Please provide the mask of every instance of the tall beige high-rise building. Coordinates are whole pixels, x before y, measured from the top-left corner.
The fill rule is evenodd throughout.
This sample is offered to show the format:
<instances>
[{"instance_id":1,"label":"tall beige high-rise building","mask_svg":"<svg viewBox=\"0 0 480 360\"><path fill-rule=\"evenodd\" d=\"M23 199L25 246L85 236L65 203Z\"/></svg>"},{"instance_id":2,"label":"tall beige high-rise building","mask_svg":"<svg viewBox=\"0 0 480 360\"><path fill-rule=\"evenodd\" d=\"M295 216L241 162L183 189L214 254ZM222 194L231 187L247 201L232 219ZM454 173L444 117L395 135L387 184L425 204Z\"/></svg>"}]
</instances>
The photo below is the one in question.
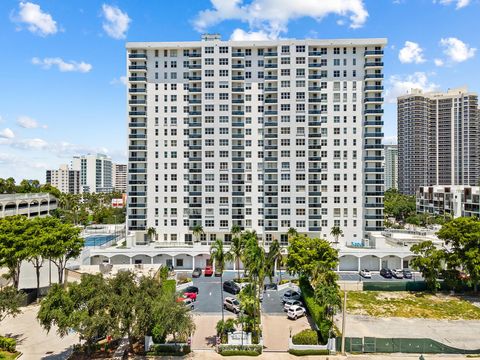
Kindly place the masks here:
<instances>
[{"instance_id":1,"label":"tall beige high-rise building","mask_svg":"<svg viewBox=\"0 0 480 360\"><path fill-rule=\"evenodd\" d=\"M81 189L80 186L80 171L71 169L65 164L61 164L59 169L53 170L46 170L46 183L51 185L55 187L63 193L79 194Z\"/></svg>"},{"instance_id":2,"label":"tall beige high-rise building","mask_svg":"<svg viewBox=\"0 0 480 360\"><path fill-rule=\"evenodd\" d=\"M127 185L127 165L125 164L112 164L112 185L114 190L119 192L126 193Z\"/></svg>"},{"instance_id":3,"label":"tall beige high-rise building","mask_svg":"<svg viewBox=\"0 0 480 360\"><path fill-rule=\"evenodd\" d=\"M399 172L399 191L405 194L414 194L420 186L439 185L478 185L479 173L479 154L480 148L478 97L476 93L469 92L466 88L450 89L445 93L436 92L424 93L420 90L414 88L411 93L398 98L398 150Z\"/></svg>"}]
</instances>

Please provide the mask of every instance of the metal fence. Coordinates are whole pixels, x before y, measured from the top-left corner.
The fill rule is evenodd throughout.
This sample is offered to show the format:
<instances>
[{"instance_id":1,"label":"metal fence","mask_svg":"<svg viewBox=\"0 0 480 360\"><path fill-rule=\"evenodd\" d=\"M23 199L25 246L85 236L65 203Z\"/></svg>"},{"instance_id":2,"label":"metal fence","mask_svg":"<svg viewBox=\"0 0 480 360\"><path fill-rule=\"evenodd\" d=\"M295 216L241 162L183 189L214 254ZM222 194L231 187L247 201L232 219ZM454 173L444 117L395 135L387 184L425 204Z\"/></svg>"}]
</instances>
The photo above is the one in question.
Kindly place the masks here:
<instances>
[{"instance_id":1,"label":"metal fence","mask_svg":"<svg viewBox=\"0 0 480 360\"><path fill-rule=\"evenodd\" d=\"M362 338L358 337L345 337L345 351L349 353L411 353L450 354L480 354L480 349L473 350L467 349L462 349L449 346L429 338L386 338L366 337ZM337 338L336 346L337 351L341 351L341 338Z\"/></svg>"}]
</instances>

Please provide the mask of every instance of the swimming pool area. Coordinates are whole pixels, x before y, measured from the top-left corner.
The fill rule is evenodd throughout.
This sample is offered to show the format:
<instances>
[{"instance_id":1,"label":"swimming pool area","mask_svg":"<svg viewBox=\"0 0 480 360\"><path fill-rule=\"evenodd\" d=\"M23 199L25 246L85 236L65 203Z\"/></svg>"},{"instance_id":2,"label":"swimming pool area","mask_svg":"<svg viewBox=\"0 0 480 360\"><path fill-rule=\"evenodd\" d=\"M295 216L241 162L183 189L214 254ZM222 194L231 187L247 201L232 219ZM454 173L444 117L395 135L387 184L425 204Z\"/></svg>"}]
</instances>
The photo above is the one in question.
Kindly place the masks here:
<instances>
[{"instance_id":1,"label":"swimming pool area","mask_svg":"<svg viewBox=\"0 0 480 360\"><path fill-rule=\"evenodd\" d=\"M103 245L112 240L116 238L119 235L113 234L98 234L96 235L90 235L85 237L85 241L84 246L90 247Z\"/></svg>"}]
</instances>

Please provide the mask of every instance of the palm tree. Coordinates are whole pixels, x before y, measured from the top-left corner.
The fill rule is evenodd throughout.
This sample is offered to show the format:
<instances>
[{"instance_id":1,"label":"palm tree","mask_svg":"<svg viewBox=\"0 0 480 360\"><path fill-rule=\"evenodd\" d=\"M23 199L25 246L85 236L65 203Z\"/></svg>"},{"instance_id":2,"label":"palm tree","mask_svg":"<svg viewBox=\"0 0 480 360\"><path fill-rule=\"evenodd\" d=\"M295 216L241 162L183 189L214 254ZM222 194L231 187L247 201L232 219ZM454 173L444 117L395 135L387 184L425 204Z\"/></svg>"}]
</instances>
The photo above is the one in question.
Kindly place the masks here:
<instances>
[{"instance_id":1,"label":"palm tree","mask_svg":"<svg viewBox=\"0 0 480 360\"><path fill-rule=\"evenodd\" d=\"M298 235L298 233L296 229L292 227L290 228L289 228L287 232L288 240L289 240L293 237L297 235Z\"/></svg>"},{"instance_id":2,"label":"palm tree","mask_svg":"<svg viewBox=\"0 0 480 360\"><path fill-rule=\"evenodd\" d=\"M273 263L273 270L275 269L275 265L279 265L280 277L280 282L281 280L281 267L283 260L283 254L282 254L280 245L277 239L275 239L270 246L267 258L268 259ZM271 279L270 277L270 281L271 283Z\"/></svg>"},{"instance_id":3,"label":"palm tree","mask_svg":"<svg viewBox=\"0 0 480 360\"><path fill-rule=\"evenodd\" d=\"M234 236L230 245L230 249L228 253L226 255L226 260L229 261L234 261L236 262L237 272L238 279L240 279L240 260L241 260L245 244L244 239L242 236ZM232 229L233 231L233 226Z\"/></svg>"},{"instance_id":4,"label":"palm tree","mask_svg":"<svg viewBox=\"0 0 480 360\"><path fill-rule=\"evenodd\" d=\"M335 242L338 243L339 236L343 235L343 231L337 226L335 226L331 228L330 236L331 235L335 238Z\"/></svg>"},{"instance_id":5,"label":"palm tree","mask_svg":"<svg viewBox=\"0 0 480 360\"><path fill-rule=\"evenodd\" d=\"M153 242L154 237L156 237L157 233L156 229L153 227L149 227L147 230L147 236L150 242Z\"/></svg>"},{"instance_id":6,"label":"palm tree","mask_svg":"<svg viewBox=\"0 0 480 360\"><path fill-rule=\"evenodd\" d=\"M210 258L213 264L215 264L216 268L221 271L220 275L221 279L220 284L221 301L222 307L222 321L224 321L223 295L223 271L225 266L225 262L226 258L223 246L223 241L217 238L211 246L210 251Z\"/></svg>"},{"instance_id":7,"label":"palm tree","mask_svg":"<svg viewBox=\"0 0 480 360\"><path fill-rule=\"evenodd\" d=\"M200 237L203 233L204 234L203 228L202 226L197 224L197 225L194 226L192 230L192 234L195 236L196 240L196 242L198 242L200 241Z\"/></svg>"},{"instance_id":8,"label":"palm tree","mask_svg":"<svg viewBox=\"0 0 480 360\"><path fill-rule=\"evenodd\" d=\"M241 228L240 226L235 224L235 225L232 226L230 232L232 236L232 238L234 238L241 234Z\"/></svg>"}]
</instances>

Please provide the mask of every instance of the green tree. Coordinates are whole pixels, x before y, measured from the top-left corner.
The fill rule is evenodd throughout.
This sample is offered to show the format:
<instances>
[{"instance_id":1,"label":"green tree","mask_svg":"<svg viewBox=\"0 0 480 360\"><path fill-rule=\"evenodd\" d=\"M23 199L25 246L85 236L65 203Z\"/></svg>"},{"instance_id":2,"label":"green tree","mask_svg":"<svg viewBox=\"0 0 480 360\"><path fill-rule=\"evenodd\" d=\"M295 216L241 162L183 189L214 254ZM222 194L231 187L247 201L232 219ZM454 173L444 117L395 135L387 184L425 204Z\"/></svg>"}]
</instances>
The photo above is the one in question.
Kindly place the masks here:
<instances>
[{"instance_id":1,"label":"green tree","mask_svg":"<svg viewBox=\"0 0 480 360\"><path fill-rule=\"evenodd\" d=\"M200 225L195 225L192 230L192 233L196 239L196 242L200 242L200 238L203 233L204 235L203 227Z\"/></svg>"},{"instance_id":2,"label":"green tree","mask_svg":"<svg viewBox=\"0 0 480 360\"><path fill-rule=\"evenodd\" d=\"M14 317L20 313L21 313L20 307L24 299L24 294L16 289L12 286L7 286L0 289L0 323L8 316Z\"/></svg>"},{"instance_id":3,"label":"green tree","mask_svg":"<svg viewBox=\"0 0 480 360\"><path fill-rule=\"evenodd\" d=\"M338 251L332 248L329 242L323 239L315 238L310 238L301 234L290 239L290 244L288 248L288 254L286 263L289 272L293 274L295 273L310 279L317 272L327 272L336 269L338 262Z\"/></svg>"},{"instance_id":4,"label":"green tree","mask_svg":"<svg viewBox=\"0 0 480 360\"><path fill-rule=\"evenodd\" d=\"M343 232L339 226L335 226L331 228L330 236L331 235L335 238L335 242L338 243L339 241L339 237L343 235Z\"/></svg>"},{"instance_id":5,"label":"green tree","mask_svg":"<svg viewBox=\"0 0 480 360\"><path fill-rule=\"evenodd\" d=\"M0 266L5 266L8 270L8 276L13 282L13 286L18 290L21 264L28 256L27 247L27 242L25 234L27 229L28 219L20 215L15 216L11 216L0 219Z\"/></svg>"},{"instance_id":6,"label":"green tree","mask_svg":"<svg viewBox=\"0 0 480 360\"><path fill-rule=\"evenodd\" d=\"M404 221L410 216L415 215L416 211L416 203L415 196L404 195L398 192L398 190L393 188L386 191L384 195L384 212L386 217L395 217L395 219L400 221Z\"/></svg>"},{"instance_id":7,"label":"green tree","mask_svg":"<svg viewBox=\"0 0 480 360\"><path fill-rule=\"evenodd\" d=\"M240 263L242 256L244 248L244 242L245 244L244 237L242 236L234 236L231 241L230 248L226 255L226 260L228 261L236 262L237 274L238 279L240 279Z\"/></svg>"},{"instance_id":8,"label":"green tree","mask_svg":"<svg viewBox=\"0 0 480 360\"><path fill-rule=\"evenodd\" d=\"M216 325L216 330L217 336L221 337L222 341L220 342L225 343L226 343L228 333L231 332L235 331L235 326L236 322L234 318L230 318L226 320L219 320Z\"/></svg>"},{"instance_id":9,"label":"green tree","mask_svg":"<svg viewBox=\"0 0 480 360\"><path fill-rule=\"evenodd\" d=\"M440 285L437 279L443 268L443 263L445 259L445 251L436 248L432 241L426 241L412 246L411 251L418 256L413 258L410 263L413 269L420 271L426 283L428 289L435 292L440 286Z\"/></svg>"},{"instance_id":10,"label":"green tree","mask_svg":"<svg viewBox=\"0 0 480 360\"><path fill-rule=\"evenodd\" d=\"M297 236L298 234L297 230L294 228L292 227L288 229L287 234L288 240L289 240L293 237Z\"/></svg>"},{"instance_id":11,"label":"green tree","mask_svg":"<svg viewBox=\"0 0 480 360\"><path fill-rule=\"evenodd\" d=\"M210 251L210 258L213 264L217 267L215 268L221 270L220 289L222 309L222 320L224 320L223 295L223 271L225 266L226 256L223 245L223 241L221 239L217 239L211 246Z\"/></svg>"},{"instance_id":12,"label":"green tree","mask_svg":"<svg viewBox=\"0 0 480 360\"><path fill-rule=\"evenodd\" d=\"M449 246L447 257L447 261L451 264L451 269L459 265L468 273L470 283L474 285L476 292L480 278L480 221L472 217L460 217L446 223L436 235L441 239Z\"/></svg>"},{"instance_id":13,"label":"green tree","mask_svg":"<svg viewBox=\"0 0 480 360\"><path fill-rule=\"evenodd\" d=\"M275 267L277 266L279 267L280 275L280 282L281 280L281 267L283 260L283 256L281 247L277 239L274 239L269 248L269 251L267 257L268 271L268 275L270 280L270 284L272 282L272 278L275 274Z\"/></svg>"},{"instance_id":14,"label":"green tree","mask_svg":"<svg viewBox=\"0 0 480 360\"><path fill-rule=\"evenodd\" d=\"M153 227L149 227L147 230L147 236L150 242L153 242L155 237L157 234L157 232L155 228Z\"/></svg>"}]
</instances>

